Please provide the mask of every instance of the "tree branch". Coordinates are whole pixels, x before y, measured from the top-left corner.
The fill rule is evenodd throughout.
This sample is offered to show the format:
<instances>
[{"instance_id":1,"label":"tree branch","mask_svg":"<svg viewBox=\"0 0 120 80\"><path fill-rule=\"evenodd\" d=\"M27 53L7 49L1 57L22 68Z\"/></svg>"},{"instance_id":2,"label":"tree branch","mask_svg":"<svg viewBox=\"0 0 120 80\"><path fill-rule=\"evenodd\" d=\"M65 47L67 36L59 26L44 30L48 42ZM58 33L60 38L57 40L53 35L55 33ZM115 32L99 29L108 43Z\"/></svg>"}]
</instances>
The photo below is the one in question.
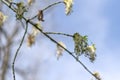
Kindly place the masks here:
<instances>
[{"instance_id":1,"label":"tree branch","mask_svg":"<svg viewBox=\"0 0 120 80\"><path fill-rule=\"evenodd\" d=\"M42 10L43 12L50 8L51 7L52 7L58 4L63 3L65 2L62 1L61 1L51 4L43 9ZM38 15L39 14L36 15L29 20L31 20L35 19Z\"/></svg>"},{"instance_id":2,"label":"tree branch","mask_svg":"<svg viewBox=\"0 0 120 80\"><path fill-rule=\"evenodd\" d=\"M28 23L26 21L26 28L23 36L20 44L15 54L12 64L13 77L13 80L16 80L15 75L15 69L14 65L15 67L15 62L19 51L22 46L24 39L28 29Z\"/></svg>"},{"instance_id":3,"label":"tree branch","mask_svg":"<svg viewBox=\"0 0 120 80\"><path fill-rule=\"evenodd\" d=\"M72 37L74 36L69 34L57 32L45 32L43 33L49 34L60 35L66 36L68 37Z\"/></svg>"},{"instance_id":4,"label":"tree branch","mask_svg":"<svg viewBox=\"0 0 120 80\"><path fill-rule=\"evenodd\" d=\"M61 47L60 47L63 48L65 51L68 52L78 63L81 64L83 67L87 72L90 73L91 75L94 76L97 80L102 80L93 74L78 58L76 58L76 56L72 54L72 52L70 52L69 50L63 47L62 45L60 45L60 44L50 36L41 30L41 29L40 29L36 26L36 24L30 20L29 20L26 18L24 16L22 17L26 22L30 23L32 25L53 42ZM15 70L14 70L14 64L15 64L15 62L18 52L22 44L22 41L25 39L23 37L20 45L15 55L12 67L13 68L13 74L14 76L13 76L14 77L14 80L15 80ZM8 3L6 3L6 1L3 0L1 1L11 9L15 12L15 10L12 7L9 7L10 5ZM48 8L45 8L45 11L46 9L50 8L48 7ZM24 34L24 35L26 35ZM51 7L51 6L50 6ZM24 36L23 36L24 37Z\"/></svg>"}]
</instances>

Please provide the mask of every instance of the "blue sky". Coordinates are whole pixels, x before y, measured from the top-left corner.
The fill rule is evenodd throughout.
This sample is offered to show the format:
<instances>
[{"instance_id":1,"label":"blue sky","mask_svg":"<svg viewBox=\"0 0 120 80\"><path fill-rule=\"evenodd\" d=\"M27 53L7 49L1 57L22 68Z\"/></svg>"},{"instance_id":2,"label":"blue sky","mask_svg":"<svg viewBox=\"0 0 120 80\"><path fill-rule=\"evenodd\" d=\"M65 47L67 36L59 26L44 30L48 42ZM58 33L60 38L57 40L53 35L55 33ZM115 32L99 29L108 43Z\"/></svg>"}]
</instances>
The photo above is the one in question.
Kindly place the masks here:
<instances>
[{"instance_id":1,"label":"blue sky","mask_svg":"<svg viewBox=\"0 0 120 80\"><path fill-rule=\"evenodd\" d=\"M91 41L95 43L97 48L97 59L95 63L93 64L90 63L82 57L81 59L91 70L100 72L100 74L103 79L104 80L108 80L119 79L119 73L120 75L119 68L120 65L118 61L120 56L119 42L120 38L119 36L120 24L120 12L119 8L120 8L119 2L120 2L119 0L78 0L80 1L76 0L74 1L73 12L70 16L66 16L64 13L64 7L59 7L55 8L54 15L56 25L55 26L55 30L60 32L64 32L73 34L74 32L78 32L83 35L88 35L90 40ZM53 75L57 75L62 77L60 77L61 79L59 80L89 80L91 75L83 70L82 71L83 68L76 62L65 53L64 55L56 65L59 67L52 67L53 69L53 73L51 69L50 73L52 72ZM69 44L72 43L72 42L66 39L63 39L62 37L63 42L65 42L69 47L67 48L73 49L73 45ZM58 71L56 70L60 68L60 72L61 73L57 73L59 70ZM56 80L55 77L50 80ZM57 29L56 27L57 25Z\"/></svg>"},{"instance_id":2,"label":"blue sky","mask_svg":"<svg viewBox=\"0 0 120 80\"><path fill-rule=\"evenodd\" d=\"M86 64L87 68L88 66L91 71L98 71L100 74L102 79L105 80L110 80L119 79L120 74L119 70L120 64L118 60L119 60L120 56L120 46L119 48L120 42L119 44L120 38L119 36L120 32L120 21L120 9L119 11L120 5L119 6L120 0L74 0L73 11L70 16L66 16L65 13L64 6L62 5L58 5L57 7L51 8L50 15L47 11L45 17L46 21L43 24L44 29L48 31L63 32L71 34L78 32L83 35L88 35L88 39L94 43L96 44L97 52L96 50L97 58L96 60L92 65L87 58L81 57L80 58L81 61ZM37 76L36 74L38 80L90 80L92 76L87 72L85 71L83 67L72 58L69 54L65 52L58 62L55 56L55 48L56 48L55 44L50 41L47 39L40 36L38 36L37 40L38 42L31 48L27 48L26 45L25 43L24 47L26 47L26 48L22 48L20 53L25 53L20 55L22 56L16 60L19 62L15 65L20 64L22 64L23 68L28 68L30 65L34 67L35 66L39 64L38 71ZM71 38L64 37L52 36L58 41L63 41L66 45L69 50L73 51L74 45ZM36 7L39 8L38 4L36 4ZM36 11L38 10L34 8L35 12ZM21 79L19 78L19 80L23 80Z\"/></svg>"}]
</instances>

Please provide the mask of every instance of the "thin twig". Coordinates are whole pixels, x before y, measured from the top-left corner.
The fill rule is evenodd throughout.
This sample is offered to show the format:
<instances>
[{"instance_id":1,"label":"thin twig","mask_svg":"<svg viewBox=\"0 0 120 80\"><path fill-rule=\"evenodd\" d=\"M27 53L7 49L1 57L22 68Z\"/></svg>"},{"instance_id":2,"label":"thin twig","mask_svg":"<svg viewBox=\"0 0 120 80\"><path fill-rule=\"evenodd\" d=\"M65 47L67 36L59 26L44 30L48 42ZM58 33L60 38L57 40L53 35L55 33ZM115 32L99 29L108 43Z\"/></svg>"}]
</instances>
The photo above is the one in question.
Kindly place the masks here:
<instances>
[{"instance_id":1,"label":"thin twig","mask_svg":"<svg viewBox=\"0 0 120 80\"><path fill-rule=\"evenodd\" d=\"M39 14L36 15L30 19L28 20L32 20L35 19L38 15Z\"/></svg>"},{"instance_id":2,"label":"thin twig","mask_svg":"<svg viewBox=\"0 0 120 80\"><path fill-rule=\"evenodd\" d=\"M30 20L27 19L23 16L22 18L27 22L31 24L32 25L37 29L48 38L53 42L58 45L71 55L78 63L82 65L84 69L98 80L101 80L91 72L78 58L76 58L76 56L71 53L73 52L71 52L67 49L65 48L61 45L55 40L50 36L44 32L39 28L37 27L35 23ZM19 50L19 47L17 51L16 53L17 53L14 58L13 65L13 71L14 77L13 75L14 79L15 80L15 75L14 66L15 60ZM15 12L13 8L8 6L10 5L3 0L1 1L4 3L10 8ZM21 40L21 44L22 46L22 42ZM45 11L47 9L46 7ZM51 7L51 6L50 5L50 7ZM21 46L20 45L20 47L21 47Z\"/></svg>"},{"instance_id":3,"label":"thin twig","mask_svg":"<svg viewBox=\"0 0 120 80\"><path fill-rule=\"evenodd\" d=\"M45 32L43 33L50 34L61 35L69 37L73 37L74 36L69 34L57 32Z\"/></svg>"},{"instance_id":4,"label":"thin twig","mask_svg":"<svg viewBox=\"0 0 120 80\"><path fill-rule=\"evenodd\" d=\"M22 20L20 20L20 22L23 28L25 29L25 26Z\"/></svg>"},{"instance_id":5,"label":"thin twig","mask_svg":"<svg viewBox=\"0 0 120 80\"><path fill-rule=\"evenodd\" d=\"M15 75L15 69L14 65L15 67L15 62L19 51L22 46L24 39L28 29L28 23L26 23L26 28L23 36L20 44L15 54L12 64L13 77L13 80L16 80Z\"/></svg>"},{"instance_id":6,"label":"thin twig","mask_svg":"<svg viewBox=\"0 0 120 80\"><path fill-rule=\"evenodd\" d=\"M44 11L50 8L51 7L61 3L65 3L63 1L59 1L59 2L54 3L50 5L43 9L41 10Z\"/></svg>"},{"instance_id":7,"label":"thin twig","mask_svg":"<svg viewBox=\"0 0 120 80\"><path fill-rule=\"evenodd\" d=\"M61 3L65 3L62 1L61 1L51 4L43 9L41 10L43 11L48 10L46 9L50 9L49 8ZM38 15L39 14L36 15L29 20L31 20L35 19Z\"/></svg>"}]
</instances>

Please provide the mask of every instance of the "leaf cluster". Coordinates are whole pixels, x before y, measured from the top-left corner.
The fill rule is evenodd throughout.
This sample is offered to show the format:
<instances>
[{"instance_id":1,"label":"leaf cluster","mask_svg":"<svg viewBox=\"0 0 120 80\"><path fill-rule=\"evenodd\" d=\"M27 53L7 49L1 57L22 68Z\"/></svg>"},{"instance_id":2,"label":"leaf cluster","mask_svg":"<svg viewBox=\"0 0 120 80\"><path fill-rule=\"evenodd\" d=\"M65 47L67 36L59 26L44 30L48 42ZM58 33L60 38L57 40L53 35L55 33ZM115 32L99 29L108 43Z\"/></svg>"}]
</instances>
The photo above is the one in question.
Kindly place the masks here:
<instances>
[{"instance_id":1,"label":"leaf cluster","mask_svg":"<svg viewBox=\"0 0 120 80\"><path fill-rule=\"evenodd\" d=\"M16 9L16 17L18 20L22 19L25 12L27 12L26 6L25 6L23 2L20 2L16 4L17 8Z\"/></svg>"},{"instance_id":2,"label":"leaf cluster","mask_svg":"<svg viewBox=\"0 0 120 80\"><path fill-rule=\"evenodd\" d=\"M78 33L74 33L73 37L74 43L74 52L77 58L79 58L79 55L80 57L83 53L84 54L86 58L87 56L92 63L94 61L96 56L95 51L96 49L94 44L91 45L93 46L89 46L88 43L88 36L82 36Z\"/></svg>"}]
</instances>

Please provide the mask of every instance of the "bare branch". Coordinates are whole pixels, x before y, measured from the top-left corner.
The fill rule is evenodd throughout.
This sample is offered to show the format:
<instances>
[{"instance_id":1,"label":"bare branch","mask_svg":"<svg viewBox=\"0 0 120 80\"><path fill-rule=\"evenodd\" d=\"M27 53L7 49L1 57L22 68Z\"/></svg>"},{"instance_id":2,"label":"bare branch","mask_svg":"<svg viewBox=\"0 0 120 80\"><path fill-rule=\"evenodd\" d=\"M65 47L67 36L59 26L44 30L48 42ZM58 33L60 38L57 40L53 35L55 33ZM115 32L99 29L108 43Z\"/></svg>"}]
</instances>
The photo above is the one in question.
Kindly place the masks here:
<instances>
[{"instance_id":1,"label":"bare branch","mask_svg":"<svg viewBox=\"0 0 120 80\"><path fill-rule=\"evenodd\" d=\"M59 2L54 3L48 6L41 11L44 11L48 9L51 7L52 7L61 3L65 3L63 1L59 1Z\"/></svg>"},{"instance_id":2,"label":"bare branch","mask_svg":"<svg viewBox=\"0 0 120 80\"><path fill-rule=\"evenodd\" d=\"M43 33L50 34L61 35L69 37L73 37L74 36L69 34L57 32L45 32Z\"/></svg>"},{"instance_id":3,"label":"bare branch","mask_svg":"<svg viewBox=\"0 0 120 80\"><path fill-rule=\"evenodd\" d=\"M65 2L61 1L51 4L40 11L44 11L43 12L50 8L51 7L52 7L58 4L63 3ZM36 15L29 20L31 20L36 19L34 18L38 17L38 14Z\"/></svg>"},{"instance_id":4,"label":"bare branch","mask_svg":"<svg viewBox=\"0 0 120 80\"><path fill-rule=\"evenodd\" d=\"M28 23L26 21L26 28L23 36L20 44L15 54L12 64L13 77L13 80L16 80L15 75L15 67L14 69L16 59L19 51L22 46L24 39L28 29Z\"/></svg>"}]
</instances>

